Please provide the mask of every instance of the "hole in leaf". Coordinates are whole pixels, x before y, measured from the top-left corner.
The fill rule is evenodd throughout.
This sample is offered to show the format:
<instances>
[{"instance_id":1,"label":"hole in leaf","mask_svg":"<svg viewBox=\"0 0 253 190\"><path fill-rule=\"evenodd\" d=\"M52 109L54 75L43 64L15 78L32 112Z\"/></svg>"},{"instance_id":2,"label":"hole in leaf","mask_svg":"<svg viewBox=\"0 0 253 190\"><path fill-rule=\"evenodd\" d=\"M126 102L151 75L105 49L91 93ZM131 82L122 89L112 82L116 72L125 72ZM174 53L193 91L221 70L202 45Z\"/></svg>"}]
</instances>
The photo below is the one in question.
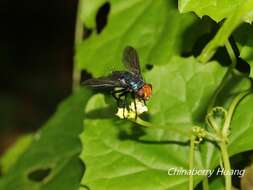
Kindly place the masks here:
<instances>
[{"instance_id":1,"label":"hole in leaf","mask_svg":"<svg viewBox=\"0 0 253 190\"><path fill-rule=\"evenodd\" d=\"M152 70L153 69L153 65L151 64L146 64L145 66L147 70Z\"/></svg>"},{"instance_id":2,"label":"hole in leaf","mask_svg":"<svg viewBox=\"0 0 253 190\"><path fill-rule=\"evenodd\" d=\"M28 179L32 181L39 182L43 181L51 172L51 168L38 168L40 169L36 169L30 172L29 171L28 178Z\"/></svg>"},{"instance_id":3,"label":"hole in leaf","mask_svg":"<svg viewBox=\"0 0 253 190\"><path fill-rule=\"evenodd\" d=\"M194 44L191 50L189 50L181 52L181 56L184 57L188 57L192 55L195 57L196 57L200 54L202 50L205 46L212 38L213 35L209 33L208 34L204 34L199 37Z\"/></svg>"},{"instance_id":4,"label":"hole in leaf","mask_svg":"<svg viewBox=\"0 0 253 190\"><path fill-rule=\"evenodd\" d=\"M80 187L84 188L88 190L90 190L90 189L87 185L81 184L80 183Z\"/></svg>"},{"instance_id":5,"label":"hole in leaf","mask_svg":"<svg viewBox=\"0 0 253 190\"><path fill-rule=\"evenodd\" d=\"M236 69L242 73L248 74L249 76L250 70L250 66L246 61L239 57L237 57L237 62Z\"/></svg>"},{"instance_id":6,"label":"hole in leaf","mask_svg":"<svg viewBox=\"0 0 253 190\"><path fill-rule=\"evenodd\" d=\"M240 54L239 49L236 44L235 40L234 40L233 36L230 36L229 38L229 42L231 46L236 57L239 57Z\"/></svg>"},{"instance_id":7,"label":"hole in leaf","mask_svg":"<svg viewBox=\"0 0 253 190\"><path fill-rule=\"evenodd\" d=\"M101 33L105 26L106 26L108 17L110 10L110 4L111 3L107 2L101 6L98 11L96 17L96 30L98 34Z\"/></svg>"},{"instance_id":8,"label":"hole in leaf","mask_svg":"<svg viewBox=\"0 0 253 190\"><path fill-rule=\"evenodd\" d=\"M229 66L231 63L231 61L228 53L225 47L219 47L214 55L211 60L215 60L219 62L222 66Z\"/></svg>"},{"instance_id":9,"label":"hole in leaf","mask_svg":"<svg viewBox=\"0 0 253 190\"><path fill-rule=\"evenodd\" d=\"M85 39L89 38L92 33L92 29L88 28L85 26L83 28L83 34L82 38Z\"/></svg>"},{"instance_id":10,"label":"hole in leaf","mask_svg":"<svg viewBox=\"0 0 253 190\"><path fill-rule=\"evenodd\" d=\"M233 37L231 36L229 39L229 41L231 45L232 48L237 60L236 69L242 73L249 74L250 72L250 65L244 60L240 57L240 52L238 46L237 46L235 41Z\"/></svg>"},{"instance_id":11,"label":"hole in leaf","mask_svg":"<svg viewBox=\"0 0 253 190\"><path fill-rule=\"evenodd\" d=\"M183 41L182 39L181 50L181 55L184 57L188 57L193 55L196 57L198 56L209 41L214 37L218 30L219 26L220 25L215 22L208 16L203 16L202 20L198 19L191 24L191 25L186 28L182 35Z\"/></svg>"}]
</instances>

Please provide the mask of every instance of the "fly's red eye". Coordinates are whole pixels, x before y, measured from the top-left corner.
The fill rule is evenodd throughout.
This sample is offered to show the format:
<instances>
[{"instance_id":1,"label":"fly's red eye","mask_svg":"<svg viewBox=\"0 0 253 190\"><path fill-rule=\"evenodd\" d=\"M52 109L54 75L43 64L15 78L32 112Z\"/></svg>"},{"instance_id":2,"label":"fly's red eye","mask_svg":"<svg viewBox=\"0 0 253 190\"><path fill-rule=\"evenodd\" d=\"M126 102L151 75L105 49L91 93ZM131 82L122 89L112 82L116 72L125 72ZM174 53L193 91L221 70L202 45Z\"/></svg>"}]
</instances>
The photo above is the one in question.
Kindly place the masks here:
<instances>
[{"instance_id":1,"label":"fly's red eye","mask_svg":"<svg viewBox=\"0 0 253 190\"><path fill-rule=\"evenodd\" d=\"M152 93L152 86L149 84L145 84L142 88L142 89L144 93L143 99L144 98L146 100L147 100L151 97Z\"/></svg>"}]
</instances>

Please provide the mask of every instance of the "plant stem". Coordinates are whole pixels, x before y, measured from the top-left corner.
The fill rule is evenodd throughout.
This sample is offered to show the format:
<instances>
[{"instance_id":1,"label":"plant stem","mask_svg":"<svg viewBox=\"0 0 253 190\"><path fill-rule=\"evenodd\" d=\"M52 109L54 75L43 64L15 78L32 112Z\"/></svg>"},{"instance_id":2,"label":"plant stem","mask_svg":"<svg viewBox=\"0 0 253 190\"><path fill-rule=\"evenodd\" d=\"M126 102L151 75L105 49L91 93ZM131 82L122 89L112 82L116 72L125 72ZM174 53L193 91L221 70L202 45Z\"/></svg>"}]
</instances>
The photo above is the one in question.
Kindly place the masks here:
<instances>
[{"instance_id":1,"label":"plant stem","mask_svg":"<svg viewBox=\"0 0 253 190\"><path fill-rule=\"evenodd\" d=\"M224 178L225 176L225 190L232 190L232 182L231 175L229 174L231 170L230 162L229 160L229 156L227 150L227 146L225 140L222 140L219 144L220 150L221 148L221 153L224 167L225 173Z\"/></svg>"},{"instance_id":2,"label":"plant stem","mask_svg":"<svg viewBox=\"0 0 253 190\"><path fill-rule=\"evenodd\" d=\"M186 137L189 137L190 131L189 129L184 129L172 126L167 127L169 126L154 125L151 123L143 120L139 117L138 116L136 120L133 119L129 120L139 125L150 128L155 128L165 130L169 130L171 133L172 131L180 134Z\"/></svg>"},{"instance_id":3,"label":"plant stem","mask_svg":"<svg viewBox=\"0 0 253 190\"><path fill-rule=\"evenodd\" d=\"M231 45L229 41L228 40L225 42L225 46L228 53L231 61L231 65L230 66L231 68L235 68L237 62L236 55L235 55Z\"/></svg>"},{"instance_id":4,"label":"plant stem","mask_svg":"<svg viewBox=\"0 0 253 190\"><path fill-rule=\"evenodd\" d=\"M193 171L194 161L194 149L195 141L195 137L192 133L190 140L190 145L189 160L189 171ZM194 184L193 175L189 175L189 190L193 190L194 186Z\"/></svg>"},{"instance_id":5,"label":"plant stem","mask_svg":"<svg viewBox=\"0 0 253 190\"><path fill-rule=\"evenodd\" d=\"M75 39L74 46L75 53L76 55L76 50L78 45L82 42L83 34L83 25L81 19L81 11L83 0L78 0L77 10L76 19L75 35ZM74 90L80 85L81 75L80 70L78 69L76 60L74 60L73 68L72 83L72 89Z\"/></svg>"},{"instance_id":6,"label":"plant stem","mask_svg":"<svg viewBox=\"0 0 253 190\"><path fill-rule=\"evenodd\" d=\"M209 177L205 176L202 184L203 190L208 190L209 189L208 178Z\"/></svg>"}]
</instances>

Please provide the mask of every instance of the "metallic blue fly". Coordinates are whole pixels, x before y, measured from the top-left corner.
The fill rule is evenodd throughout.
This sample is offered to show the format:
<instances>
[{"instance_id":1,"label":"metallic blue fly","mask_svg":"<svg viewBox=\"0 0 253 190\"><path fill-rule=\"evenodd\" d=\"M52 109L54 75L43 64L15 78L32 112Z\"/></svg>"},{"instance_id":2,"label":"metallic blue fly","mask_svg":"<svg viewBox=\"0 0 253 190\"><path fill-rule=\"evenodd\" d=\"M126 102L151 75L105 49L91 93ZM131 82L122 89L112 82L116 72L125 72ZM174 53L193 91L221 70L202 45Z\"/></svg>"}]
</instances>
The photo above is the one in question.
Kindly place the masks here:
<instances>
[{"instance_id":1,"label":"metallic blue fly","mask_svg":"<svg viewBox=\"0 0 253 190\"><path fill-rule=\"evenodd\" d=\"M123 61L125 66L127 70L125 71L113 71L109 76L90 79L83 82L83 84L94 89L98 90L102 90L109 91L116 100L117 100L118 104L122 97L124 97L124 107L125 105L126 97L129 93L135 101L136 98L145 102L147 100L151 97L152 93L152 85L145 82L141 74L139 60L137 52L134 48L129 46L124 49L123 56ZM136 102L135 107L136 109Z\"/></svg>"}]
</instances>

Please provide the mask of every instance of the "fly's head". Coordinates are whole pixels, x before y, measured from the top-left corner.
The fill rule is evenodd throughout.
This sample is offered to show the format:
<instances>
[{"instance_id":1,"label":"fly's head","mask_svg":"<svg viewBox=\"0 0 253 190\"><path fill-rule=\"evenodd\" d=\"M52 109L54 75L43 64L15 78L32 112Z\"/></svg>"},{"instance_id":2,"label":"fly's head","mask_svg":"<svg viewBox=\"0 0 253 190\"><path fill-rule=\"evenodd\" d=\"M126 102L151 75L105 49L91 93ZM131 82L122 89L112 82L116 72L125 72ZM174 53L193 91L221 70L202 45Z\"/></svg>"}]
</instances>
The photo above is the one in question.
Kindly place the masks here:
<instances>
[{"instance_id":1,"label":"fly's head","mask_svg":"<svg viewBox=\"0 0 253 190\"><path fill-rule=\"evenodd\" d=\"M150 84L145 83L137 92L138 99L139 98L145 100L149 100L150 96L151 98L152 92L152 85Z\"/></svg>"}]
</instances>

